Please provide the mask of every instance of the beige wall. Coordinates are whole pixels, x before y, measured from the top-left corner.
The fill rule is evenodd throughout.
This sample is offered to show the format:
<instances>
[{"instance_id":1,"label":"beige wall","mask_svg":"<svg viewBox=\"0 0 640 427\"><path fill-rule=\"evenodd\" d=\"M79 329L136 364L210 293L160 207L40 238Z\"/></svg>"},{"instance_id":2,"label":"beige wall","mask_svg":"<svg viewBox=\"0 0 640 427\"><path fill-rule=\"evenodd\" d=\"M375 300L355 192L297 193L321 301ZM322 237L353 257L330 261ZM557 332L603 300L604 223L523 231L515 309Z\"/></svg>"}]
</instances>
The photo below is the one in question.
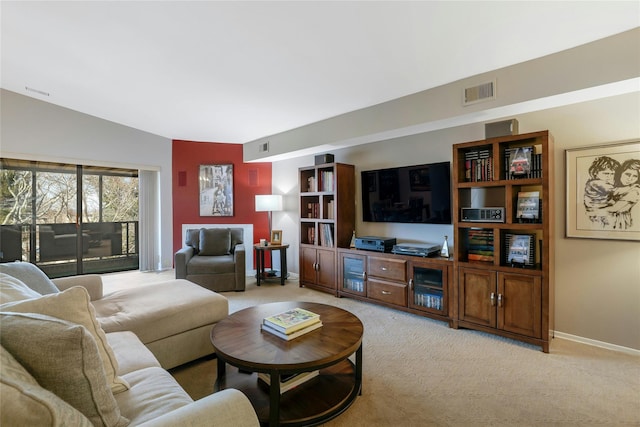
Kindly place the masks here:
<instances>
[{"instance_id":1,"label":"beige wall","mask_svg":"<svg viewBox=\"0 0 640 427\"><path fill-rule=\"evenodd\" d=\"M571 148L596 145L629 140L640 140L640 93L634 93L516 116L522 133L548 129L555 138L556 215L555 222L556 285L555 330L560 336L601 345L606 344L640 350L640 243L636 242L565 238L564 150ZM360 205L359 173L363 170L396 165L407 165L447 160L452 159L452 144L484 138L484 124L474 124L373 143L332 151L338 161L356 165L356 203ZM274 214L274 228L282 229L286 241L292 245L288 255L291 271L299 271L298 242L297 168L314 164L313 155L277 162L273 166L273 191L287 195L286 211ZM395 237L400 241L422 241L439 242L443 235L453 236L452 226L362 223L361 206L357 206L357 235L377 235ZM640 205L633 212L640 219Z\"/></svg>"}]
</instances>

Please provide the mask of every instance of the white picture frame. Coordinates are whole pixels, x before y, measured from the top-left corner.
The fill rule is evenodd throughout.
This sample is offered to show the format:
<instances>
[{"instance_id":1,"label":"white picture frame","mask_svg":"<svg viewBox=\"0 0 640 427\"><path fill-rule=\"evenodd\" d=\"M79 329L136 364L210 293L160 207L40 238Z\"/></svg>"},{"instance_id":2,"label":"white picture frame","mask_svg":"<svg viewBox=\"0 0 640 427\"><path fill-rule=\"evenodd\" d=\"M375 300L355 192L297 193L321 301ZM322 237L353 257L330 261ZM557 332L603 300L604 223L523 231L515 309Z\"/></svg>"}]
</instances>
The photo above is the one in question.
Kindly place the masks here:
<instances>
[{"instance_id":1,"label":"white picture frame","mask_svg":"<svg viewBox=\"0 0 640 427\"><path fill-rule=\"evenodd\" d=\"M565 150L566 178L566 237L640 241L640 141L571 149Z\"/></svg>"}]
</instances>

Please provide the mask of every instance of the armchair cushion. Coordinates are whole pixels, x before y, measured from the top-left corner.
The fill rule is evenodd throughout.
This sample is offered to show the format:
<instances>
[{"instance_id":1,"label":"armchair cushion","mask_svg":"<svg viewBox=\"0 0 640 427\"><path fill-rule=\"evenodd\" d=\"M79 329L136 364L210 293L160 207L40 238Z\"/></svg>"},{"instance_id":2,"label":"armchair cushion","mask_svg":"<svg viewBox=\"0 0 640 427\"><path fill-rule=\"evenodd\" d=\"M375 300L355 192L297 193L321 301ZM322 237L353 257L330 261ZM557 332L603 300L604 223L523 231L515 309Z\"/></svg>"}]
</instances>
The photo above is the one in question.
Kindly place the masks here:
<instances>
[{"instance_id":1,"label":"armchair cushion","mask_svg":"<svg viewBox=\"0 0 640 427\"><path fill-rule=\"evenodd\" d=\"M82 413L96 426L123 427L129 424L129 420L121 416L115 399L109 387L96 342L84 326L58 319L54 317L31 313L2 313L0 327L2 344L35 379L41 386L55 394Z\"/></svg>"},{"instance_id":2,"label":"armchair cushion","mask_svg":"<svg viewBox=\"0 0 640 427\"><path fill-rule=\"evenodd\" d=\"M186 231L185 244L186 246L191 247L194 249L194 254L197 254L199 250L199 244L200 240L199 239L200 229L189 229Z\"/></svg>"},{"instance_id":3,"label":"armchair cushion","mask_svg":"<svg viewBox=\"0 0 640 427\"><path fill-rule=\"evenodd\" d=\"M209 274L214 274L235 273L236 265L233 255L213 256L205 256L199 255L192 258L187 268L190 275Z\"/></svg>"},{"instance_id":4,"label":"armchair cushion","mask_svg":"<svg viewBox=\"0 0 640 427\"><path fill-rule=\"evenodd\" d=\"M43 271L33 264L26 262L14 262L8 263L0 264L0 271L18 279L40 294L42 295L58 293L59 291L55 285L46 275Z\"/></svg>"},{"instance_id":5,"label":"armchair cushion","mask_svg":"<svg viewBox=\"0 0 640 427\"><path fill-rule=\"evenodd\" d=\"M199 239L199 256L220 256L229 254L231 249L231 234L229 228L216 228L206 229L204 228L200 230Z\"/></svg>"}]
</instances>

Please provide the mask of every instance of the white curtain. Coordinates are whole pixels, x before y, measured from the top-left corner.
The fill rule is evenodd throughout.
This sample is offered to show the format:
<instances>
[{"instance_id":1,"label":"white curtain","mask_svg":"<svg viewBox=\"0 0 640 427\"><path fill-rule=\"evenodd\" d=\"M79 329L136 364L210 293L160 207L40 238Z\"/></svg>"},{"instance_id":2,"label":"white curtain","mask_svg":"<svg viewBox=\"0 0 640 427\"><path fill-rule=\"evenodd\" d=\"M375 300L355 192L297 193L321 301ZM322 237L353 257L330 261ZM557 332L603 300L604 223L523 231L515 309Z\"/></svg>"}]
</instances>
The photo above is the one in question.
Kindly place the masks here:
<instances>
[{"instance_id":1,"label":"white curtain","mask_svg":"<svg viewBox=\"0 0 640 427\"><path fill-rule=\"evenodd\" d=\"M160 222L160 217L159 172L155 171L139 170L139 177L139 249L140 271L155 271L160 270L160 230L159 226Z\"/></svg>"}]
</instances>

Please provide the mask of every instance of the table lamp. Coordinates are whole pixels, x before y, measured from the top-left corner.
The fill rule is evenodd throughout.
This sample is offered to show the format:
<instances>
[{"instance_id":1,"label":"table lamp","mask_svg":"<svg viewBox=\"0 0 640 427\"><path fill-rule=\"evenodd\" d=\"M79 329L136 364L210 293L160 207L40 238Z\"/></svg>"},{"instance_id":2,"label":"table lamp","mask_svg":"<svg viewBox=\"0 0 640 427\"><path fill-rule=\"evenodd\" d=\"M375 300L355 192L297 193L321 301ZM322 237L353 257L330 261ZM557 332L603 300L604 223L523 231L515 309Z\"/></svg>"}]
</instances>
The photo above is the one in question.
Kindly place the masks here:
<instances>
[{"instance_id":1,"label":"table lamp","mask_svg":"<svg viewBox=\"0 0 640 427\"><path fill-rule=\"evenodd\" d=\"M269 236L268 240L270 240L272 231L272 211L282 211L283 208L282 195L255 195L255 212L268 212L269 230Z\"/></svg>"}]
</instances>

